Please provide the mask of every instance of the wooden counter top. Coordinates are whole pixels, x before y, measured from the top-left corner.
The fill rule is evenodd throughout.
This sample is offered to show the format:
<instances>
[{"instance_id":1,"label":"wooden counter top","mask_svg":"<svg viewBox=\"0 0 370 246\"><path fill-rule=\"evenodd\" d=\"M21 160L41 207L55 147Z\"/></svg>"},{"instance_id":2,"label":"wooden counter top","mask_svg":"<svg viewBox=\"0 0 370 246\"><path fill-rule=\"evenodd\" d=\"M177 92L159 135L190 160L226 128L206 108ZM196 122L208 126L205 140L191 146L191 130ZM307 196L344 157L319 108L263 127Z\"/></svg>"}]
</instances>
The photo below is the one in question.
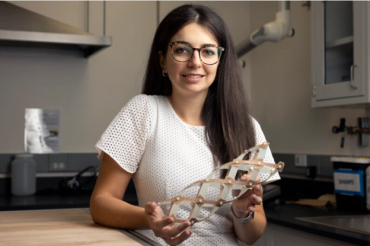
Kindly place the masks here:
<instances>
[{"instance_id":1,"label":"wooden counter top","mask_svg":"<svg viewBox=\"0 0 370 246\"><path fill-rule=\"evenodd\" d=\"M54 245L116 245L124 246L128 245L136 246L141 244L116 229L101 226L94 223L88 211L81 209L61 209L59 210L38 210L28 211L0 212L0 245L12 245L16 246L23 245L35 245L39 246L43 245L47 246Z\"/></svg>"}]
</instances>

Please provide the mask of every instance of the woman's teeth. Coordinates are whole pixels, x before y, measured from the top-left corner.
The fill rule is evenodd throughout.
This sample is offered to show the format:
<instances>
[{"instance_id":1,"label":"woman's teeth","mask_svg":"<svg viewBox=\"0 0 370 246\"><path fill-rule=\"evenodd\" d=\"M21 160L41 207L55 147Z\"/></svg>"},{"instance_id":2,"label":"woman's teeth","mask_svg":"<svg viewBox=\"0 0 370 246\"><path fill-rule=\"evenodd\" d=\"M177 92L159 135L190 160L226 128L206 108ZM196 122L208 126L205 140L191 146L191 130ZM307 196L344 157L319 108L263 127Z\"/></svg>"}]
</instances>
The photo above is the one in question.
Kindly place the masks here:
<instances>
[{"instance_id":1,"label":"woman's teeth","mask_svg":"<svg viewBox=\"0 0 370 246\"><path fill-rule=\"evenodd\" d=\"M186 75L186 77L193 78L199 78L203 76L195 75Z\"/></svg>"}]
</instances>

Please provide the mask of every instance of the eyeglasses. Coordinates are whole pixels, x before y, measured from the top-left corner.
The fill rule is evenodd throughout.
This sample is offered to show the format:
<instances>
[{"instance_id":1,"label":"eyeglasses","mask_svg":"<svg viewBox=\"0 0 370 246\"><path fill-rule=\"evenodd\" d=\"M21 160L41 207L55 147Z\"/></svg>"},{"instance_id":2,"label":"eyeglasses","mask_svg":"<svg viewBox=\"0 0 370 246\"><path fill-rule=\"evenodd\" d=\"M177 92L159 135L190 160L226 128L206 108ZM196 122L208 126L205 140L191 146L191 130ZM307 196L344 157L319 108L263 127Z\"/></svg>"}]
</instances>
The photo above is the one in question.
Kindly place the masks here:
<instances>
[{"instance_id":1,"label":"eyeglasses","mask_svg":"<svg viewBox=\"0 0 370 246\"><path fill-rule=\"evenodd\" d=\"M209 65L213 65L219 62L221 55L225 48L221 47L217 47L212 45L208 45L204 47L200 48L195 48L191 47L188 43L182 42L170 42L169 44L171 48L171 52L172 56L176 61L181 62L185 62L189 61L192 57L196 49L199 53L200 59L204 64Z\"/></svg>"}]
</instances>

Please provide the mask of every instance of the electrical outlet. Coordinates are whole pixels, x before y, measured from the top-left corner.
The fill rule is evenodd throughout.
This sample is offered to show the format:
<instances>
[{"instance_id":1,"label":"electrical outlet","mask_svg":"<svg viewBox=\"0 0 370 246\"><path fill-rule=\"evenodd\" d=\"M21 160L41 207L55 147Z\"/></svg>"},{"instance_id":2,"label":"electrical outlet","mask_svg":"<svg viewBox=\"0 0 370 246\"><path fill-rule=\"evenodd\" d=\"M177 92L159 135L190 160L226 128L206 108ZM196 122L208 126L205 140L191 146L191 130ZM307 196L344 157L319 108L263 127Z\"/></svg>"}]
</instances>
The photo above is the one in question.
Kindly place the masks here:
<instances>
[{"instance_id":1,"label":"electrical outlet","mask_svg":"<svg viewBox=\"0 0 370 246\"><path fill-rule=\"evenodd\" d=\"M53 172L60 171L67 171L68 169L67 163L63 162L51 162L53 163L49 163L49 171Z\"/></svg>"},{"instance_id":2,"label":"electrical outlet","mask_svg":"<svg viewBox=\"0 0 370 246\"><path fill-rule=\"evenodd\" d=\"M49 157L49 172L63 172L68 171L68 158L67 154L50 154Z\"/></svg>"},{"instance_id":3,"label":"electrical outlet","mask_svg":"<svg viewBox=\"0 0 370 246\"><path fill-rule=\"evenodd\" d=\"M307 155L303 154L295 154L295 166L297 166L306 167L307 165Z\"/></svg>"}]
</instances>

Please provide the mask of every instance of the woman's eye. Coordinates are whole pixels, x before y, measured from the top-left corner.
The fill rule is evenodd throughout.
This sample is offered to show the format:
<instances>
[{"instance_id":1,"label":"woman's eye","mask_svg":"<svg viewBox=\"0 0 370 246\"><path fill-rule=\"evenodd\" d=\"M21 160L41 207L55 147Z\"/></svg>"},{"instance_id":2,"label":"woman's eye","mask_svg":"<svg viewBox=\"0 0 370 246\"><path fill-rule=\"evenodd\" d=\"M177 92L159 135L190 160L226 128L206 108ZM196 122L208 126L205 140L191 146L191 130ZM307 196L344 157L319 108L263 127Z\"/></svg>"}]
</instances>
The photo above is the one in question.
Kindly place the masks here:
<instances>
[{"instance_id":1,"label":"woman's eye","mask_svg":"<svg viewBox=\"0 0 370 246\"><path fill-rule=\"evenodd\" d=\"M203 55L204 54L208 56L212 56L216 54L215 53L213 50L208 49L204 49L203 51Z\"/></svg>"},{"instance_id":2,"label":"woman's eye","mask_svg":"<svg viewBox=\"0 0 370 246\"><path fill-rule=\"evenodd\" d=\"M181 54L185 53L188 51L184 48L177 48L175 51L176 53Z\"/></svg>"}]
</instances>

